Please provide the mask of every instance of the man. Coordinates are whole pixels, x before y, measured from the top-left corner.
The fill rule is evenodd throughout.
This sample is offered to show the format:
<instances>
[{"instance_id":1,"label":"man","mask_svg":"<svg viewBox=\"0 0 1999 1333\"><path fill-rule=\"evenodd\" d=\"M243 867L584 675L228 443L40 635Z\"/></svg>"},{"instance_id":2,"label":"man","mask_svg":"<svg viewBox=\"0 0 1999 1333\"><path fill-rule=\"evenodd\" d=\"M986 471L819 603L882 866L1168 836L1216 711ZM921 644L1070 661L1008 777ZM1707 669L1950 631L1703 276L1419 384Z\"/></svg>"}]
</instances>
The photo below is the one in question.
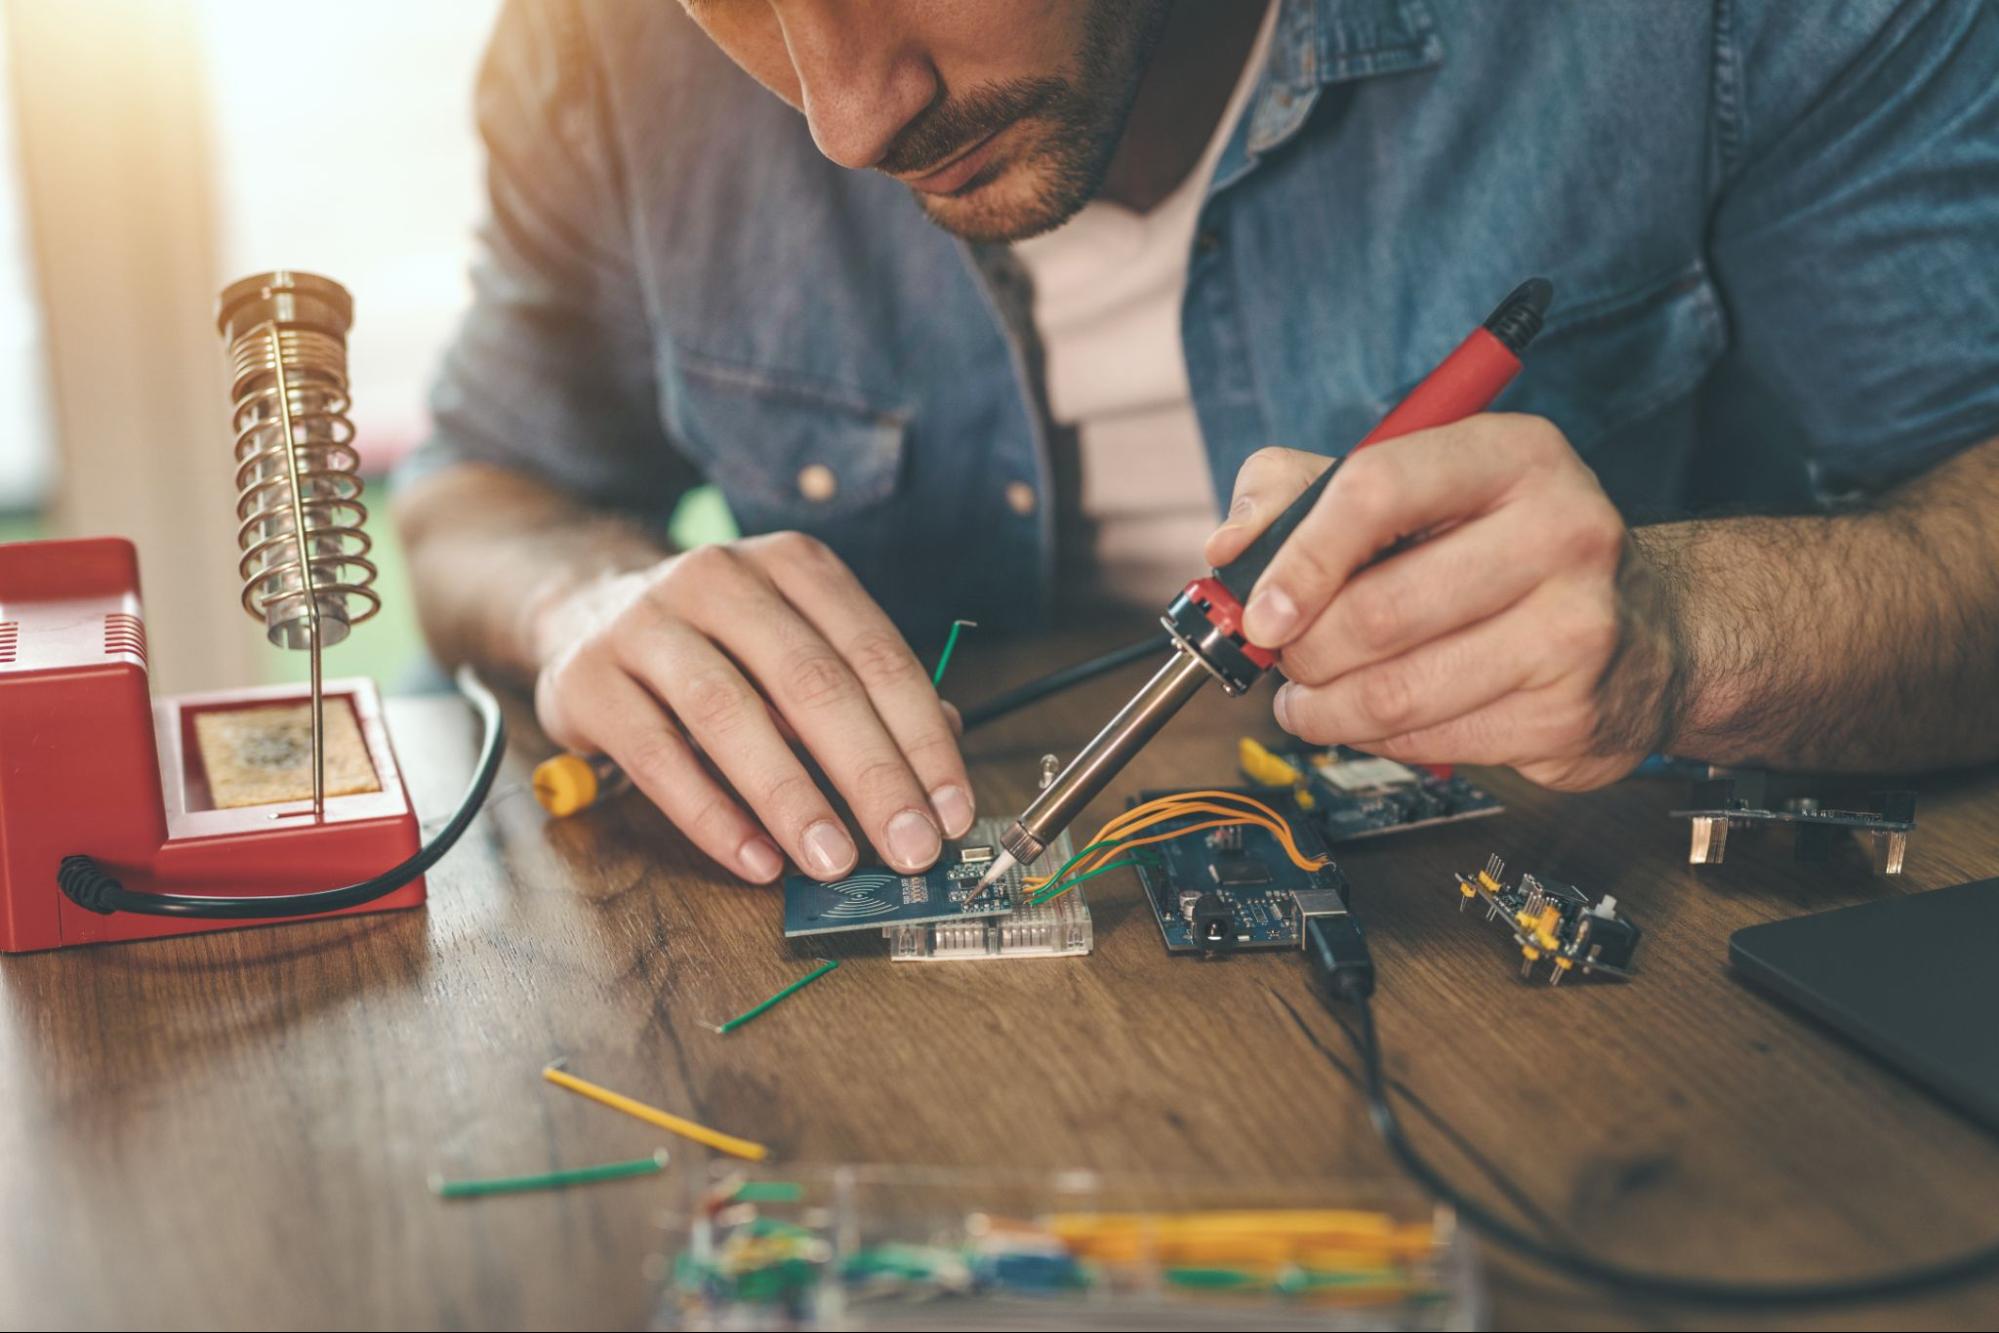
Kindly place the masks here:
<instances>
[{"instance_id":1,"label":"man","mask_svg":"<svg viewBox=\"0 0 1999 1333\"><path fill-rule=\"evenodd\" d=\"M863 854L798 752L844 797L874 854L904 871L926 866L974 814L951 719L906 643L966 614L988 625L1036 623L1071 588L1161 605L1187 575L1231 555L1525 276L1550 276L1558 300L1505 409L1355 456L1252 595L1245 632L1282 653L1276 718L1295 734L1415 761L1501 763L1561 789L1611 782L1656 748L1726 762L1885 770L1980 761L1999 752L1999 12L1980 3L1499 5L1429 0L1279 0L1239 3L749 0L589 5L537 0L504 13L478 94L492 199L474 305L436 391L437 432L398 500L429 635L439 655L533 682L539 718L558 743L611 755L700 848L746 880L841 875ZM747 538L676 556L661 533L676 500L704 479L720 486ZM1660 521L1719 499L1793 515ZM1370 558L1411 532L1430 539L1369 568Z\"/></svg>"}]
</instances>

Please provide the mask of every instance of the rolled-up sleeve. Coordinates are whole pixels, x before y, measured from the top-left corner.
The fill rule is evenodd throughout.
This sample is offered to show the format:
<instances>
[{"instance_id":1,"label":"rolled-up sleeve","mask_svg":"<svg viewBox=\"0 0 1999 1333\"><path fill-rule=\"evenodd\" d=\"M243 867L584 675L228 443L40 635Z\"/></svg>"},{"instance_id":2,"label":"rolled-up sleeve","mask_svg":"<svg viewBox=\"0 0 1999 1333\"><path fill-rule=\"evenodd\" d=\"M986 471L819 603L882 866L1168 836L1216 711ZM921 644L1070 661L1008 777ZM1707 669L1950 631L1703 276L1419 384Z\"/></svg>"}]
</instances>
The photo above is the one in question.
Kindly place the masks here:
<instances>
[{"instance_id":1,"label":"rolled-up sleeve","mask_svg":"<svg viewBox=\"0 0 1999 1333\"><path fill-rule=\"evenodd\" d=\"M1761 392L1773 395L1803 428L1821 493L1878 489L1922 470L1962 447L1999 435L1999 6L1972 0L1830 6L1814 3L1753 6L1754 28L1723 29L1716 65L1717 153L1725 182L1715 211L1710 249L1740 359ZM1752 6L1721 6L1742 16Z\"/></svg>"},{"instance_id":2,"label":"rolled-up sleeve","mask_svg":"<svg viewBox=\"0 0 1999 1333\"><path fill-rule=\"evenodd\" d=\"M509 0L498 21L480 72L476 98L478 128L486 151L486 209L472 273L473 301L442 361L431 397L433 432L398 471L399 486L462 462L478 462L526 472L586 502L662 521L698 476L674 448L660 422L653 343L638 277L610 105L594 51L587 7L571 0Z\"/></svg>"}]
</instances>

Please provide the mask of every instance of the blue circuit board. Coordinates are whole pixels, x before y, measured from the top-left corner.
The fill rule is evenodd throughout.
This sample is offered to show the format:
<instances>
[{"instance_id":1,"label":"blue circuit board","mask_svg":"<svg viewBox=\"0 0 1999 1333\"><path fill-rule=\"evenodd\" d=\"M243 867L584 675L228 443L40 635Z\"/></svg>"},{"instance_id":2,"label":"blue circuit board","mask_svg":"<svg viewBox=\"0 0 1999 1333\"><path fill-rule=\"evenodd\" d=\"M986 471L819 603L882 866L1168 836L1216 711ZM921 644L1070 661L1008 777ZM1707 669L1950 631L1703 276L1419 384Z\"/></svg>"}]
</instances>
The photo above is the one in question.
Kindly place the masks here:
<instances>
[{"instance_id":1,"label":"blue circuit board","mask_svg":"<svg viewBox=\"0 0 1999 1333\"><path fill-rule=\"evenodd\" d=\"M1243 826L1156 843L1144 850L1159 853L1150 863L1141 861L1137 872L1169 954L1216 954L1244 949L1299 948L1300 922L1294 894L1319 889L1346 893L1346 883L1335 864L1311 872L1294 865L1272 832L1255 826ZM1311 860L1326 854L1323 840L1286 797L1244 789L1284 815L1301 853ZM1156 832L1212 818L1197 814L1159 825ZM1174 794L1167 792L1146 792L1139 802Z\"/></svg>"},{"instance_id":2,"label":"blue circuit board","mask_svg":"<svg viewBox=\"0 0 1999 1333\"><path fill-rule=\"evenodd\" d=\"M1502 813L1500 801L1462 776L1440 777L1433 772L1343 747L1323 748L1296 746L1266 751L1295 775L1286 784L1306 807L1307 817L1329 845ZM1261 783L1263 775L1245 763L1246 775Z\"/></svg>"},{"instance_id":3,"label":"blue circuit board","mask_svg":"<svg viewBox=\"0 0 1999 1333\"><path fill-rule=\"evenodd\" d=\"M937 863L923 874L905 875L881 865L861 865L843 880L824 883L800 874L788 874L784 881L786 938L1000 915L1012 912L1022 899L1022 867L1014 867L973 900L972 895L993 858L1000 835L1011 821L987 819L978 821L964 840L947 843ZM1047 857L1058 850L1066 854L1068 843L1064 839L1026 870L1045 874Z\"/></svg>"}]
</instances>

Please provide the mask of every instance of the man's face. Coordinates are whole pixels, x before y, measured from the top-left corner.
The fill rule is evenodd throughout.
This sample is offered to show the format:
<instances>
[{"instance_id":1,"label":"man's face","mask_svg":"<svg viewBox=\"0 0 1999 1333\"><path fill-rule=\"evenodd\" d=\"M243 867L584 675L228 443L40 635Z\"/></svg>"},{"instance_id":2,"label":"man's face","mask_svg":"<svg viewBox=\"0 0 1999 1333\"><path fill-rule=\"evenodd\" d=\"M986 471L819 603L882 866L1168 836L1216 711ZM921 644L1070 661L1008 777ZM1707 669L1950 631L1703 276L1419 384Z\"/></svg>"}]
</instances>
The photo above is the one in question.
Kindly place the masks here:
<instances>
[{"instance_id":1,"label":"man's face","mask_svg":"<svg viewBox=\"0 0 1999 1333\"><path fill-rule=\"evenodd\" d=\"M974 241L1012 241L1047 231L1074 215L1101 187L1165 12L1164 0L702 0L682 0L696 22L739 66L804 114L821 153L844 167L877 169L908 184L932 221Z\"/></svg>"}]
</instances>

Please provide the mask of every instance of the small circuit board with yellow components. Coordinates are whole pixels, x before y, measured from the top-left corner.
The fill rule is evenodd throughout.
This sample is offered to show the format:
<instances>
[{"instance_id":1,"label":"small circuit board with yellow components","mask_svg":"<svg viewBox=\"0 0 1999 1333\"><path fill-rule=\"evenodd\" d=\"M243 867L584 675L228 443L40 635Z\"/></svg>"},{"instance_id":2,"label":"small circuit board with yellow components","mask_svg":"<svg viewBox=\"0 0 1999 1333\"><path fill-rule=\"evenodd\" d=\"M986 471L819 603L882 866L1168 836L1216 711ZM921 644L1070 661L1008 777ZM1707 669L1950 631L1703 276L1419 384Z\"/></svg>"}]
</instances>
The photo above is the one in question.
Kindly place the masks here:
<instances>
[{"instance_id":1,"label":"small circuit board with yellow components","mask_svg":"<svg viewBox=\"0 0 1999 1333\"><path fill-rule=\"evenodd\" d=\"M1431 771L1343 747L1294 747L1273 749L1250 737L1238 741L1238 764L1246 778L1266 790L1288 789L1296 805L1328 845L1502 813L1504 807L1496 798L1463 777Z\"/></svg>"},{"instance_id":2,"label":"small circuit board with yellow components","mask_svg":"<svg viewBox=\"0 0 1999 1333\"><path fill-rule=\"evenodd\" d=\"M1616 899L1608 894L1595 901L1575 886L1522 873L1516 886L1504 882L1504 862L1495 854L1476 876L1457 875L1461 912L1467 902L1478 901L1487 905L1487 920L1501 920L1511 932L1523 956L1522 979L1531 979L1536 965L1545 960L1549 965L1549 984L1559 984L1565 975L1606 975L1622 979L1630 977L1641 934L1639 927L1619 911Z\"/></svg>"}]
</instances>

